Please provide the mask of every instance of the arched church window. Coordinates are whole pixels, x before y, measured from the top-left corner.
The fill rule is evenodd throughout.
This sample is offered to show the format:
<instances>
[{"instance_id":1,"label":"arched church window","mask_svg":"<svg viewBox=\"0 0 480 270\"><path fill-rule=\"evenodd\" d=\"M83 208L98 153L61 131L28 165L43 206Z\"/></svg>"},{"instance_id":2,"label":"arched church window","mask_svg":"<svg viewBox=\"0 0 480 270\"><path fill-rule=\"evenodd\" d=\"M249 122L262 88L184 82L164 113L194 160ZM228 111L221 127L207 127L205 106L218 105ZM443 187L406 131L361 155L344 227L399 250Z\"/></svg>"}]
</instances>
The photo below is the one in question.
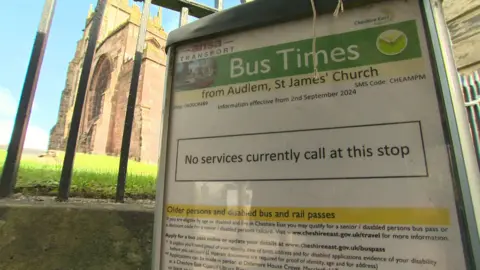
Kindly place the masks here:
<instances>
[{"instance_id":1,"label":"arched church window","mask_svg":"<svg viewBox=\"0 0 480 270\"><path fill-rule=\"evenodd\" d=\"M106 57L102 57L98 62L94 71L93 78L91 86L90 93L91 98L89 100L89 122L95 120L101 115L102 109L104 103L105 93L110 83L112 70L112 66L110 62Z\"/></svg>"}]
</instances>

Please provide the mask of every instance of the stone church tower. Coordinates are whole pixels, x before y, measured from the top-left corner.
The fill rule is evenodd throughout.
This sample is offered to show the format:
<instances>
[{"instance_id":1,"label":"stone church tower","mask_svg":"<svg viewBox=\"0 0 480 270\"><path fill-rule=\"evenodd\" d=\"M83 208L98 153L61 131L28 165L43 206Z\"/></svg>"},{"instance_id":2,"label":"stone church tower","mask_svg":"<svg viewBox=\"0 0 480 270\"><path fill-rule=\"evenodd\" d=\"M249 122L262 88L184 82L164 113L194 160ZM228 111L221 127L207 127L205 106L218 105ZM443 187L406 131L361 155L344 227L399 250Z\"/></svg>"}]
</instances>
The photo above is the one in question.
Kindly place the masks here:
<instances>
[{"instance_id":1,"label":"stone church tower","mask_svg":"<svg viewBox=\"0 0 480 270\"><path fill-rule=\"evenodd\" d=\"M130 6L127 0L108 0L101 27L86 96L83 115L80 125L80 131L77 151L86 153L103 154L118 156L120 152L129 89L141 14L141 9L137 5ZM164 50L167 35L161 25L161 16L160 11L156 16L149 19L145 46L140 77L132 136L130 155L132 159L156 164L159 152L162 107L166 56ZM68 68L65 88L62 93L57 122L51 130L49 144L49 150L65 150L75 98L87 45L89 32L93 15L92 7L87 17L83 37L78 41L75 55Z\"/></svg>"}]
</instances>

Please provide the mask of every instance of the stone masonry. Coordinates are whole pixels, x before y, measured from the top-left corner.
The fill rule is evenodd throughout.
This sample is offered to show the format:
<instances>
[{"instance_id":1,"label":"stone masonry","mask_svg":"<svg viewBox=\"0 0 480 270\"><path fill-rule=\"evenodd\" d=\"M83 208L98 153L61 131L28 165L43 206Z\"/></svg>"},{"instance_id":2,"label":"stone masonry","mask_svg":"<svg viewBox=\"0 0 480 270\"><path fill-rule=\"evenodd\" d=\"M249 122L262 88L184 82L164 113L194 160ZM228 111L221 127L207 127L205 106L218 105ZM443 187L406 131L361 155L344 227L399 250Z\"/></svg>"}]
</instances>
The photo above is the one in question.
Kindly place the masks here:
<instances>
[{"instance_id":1,"label":"stone masonry","mask_svg":"<svg viewBox=\"0 0 480 270\"><path fill-rule=\"evenodd\" d=\"M470 74L475 71L480 71L480 0L444 0L443 4L445 19L449 29L453 49L457 68L461 74L466 75Z\"/></svg>"},{"instance_id":2,"label":"stone masonry","mask_svg":"<svg viewBox=\"0 0 480 270\"><path fill-rule=\"evenodd\" d=\"M136 5L130 6L127 0L108 0L101 28L88 85L80 131L77 151L87 153L118 156L120 152L128 96L141 14L140 8ZM146 43L144 51L140 79L139 83L130 151L130 158L136 160L149 163L156 163L158 159L160 138L162 105L166 56L164 50L167 35L161 26L161 13L148 20ZM62 93L57 122L50 132L49 150L65 150L67 138L82 66L88 40L88 35L93 15L92 8L88 15L83 36L78 42L76 52L73 59L69 65L65 87Z\"/></svg>"}]
</instances>

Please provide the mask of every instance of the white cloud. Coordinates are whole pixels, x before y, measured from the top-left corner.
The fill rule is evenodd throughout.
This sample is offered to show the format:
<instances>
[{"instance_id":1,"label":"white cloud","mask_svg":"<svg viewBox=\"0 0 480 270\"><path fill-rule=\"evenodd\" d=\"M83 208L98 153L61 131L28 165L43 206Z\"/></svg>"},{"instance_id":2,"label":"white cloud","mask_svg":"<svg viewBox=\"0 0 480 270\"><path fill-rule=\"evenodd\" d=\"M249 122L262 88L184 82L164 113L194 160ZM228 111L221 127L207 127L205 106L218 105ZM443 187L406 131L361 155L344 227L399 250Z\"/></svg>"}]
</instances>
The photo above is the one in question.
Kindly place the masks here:
<instances>
[{"instance_id":1,"label":"white cloud","mask_svg":"<svg viewBox=\"0 0 480 270\"><path fill-rule=\"evenodd\" d=\"M18 98L14 97L10 90L4 87L0 86L0 118L11 117L15 117L18 107ZM34 103L32 107L32 114L34 111L38 111L38 106Z\"/></svg>"},{"instance_id":2,"label":"white cloud","mask_svg":"<svg viewBox=\"0 0 480 270\"><path fill-rule=\"evenodd\" d=\"M16 114L18 104L17 100L8 89L0 86L0 145L9 145L11 135L13 128L14 119ZM24 148L43 150L47 150L49 136L48 132L37 126L29 124L24 145Z\"/></svg>"},{"instance_id":3,"label":"white cloud","mask_svg":"<svg viewBox=\"0 0 480 270\"><path fill-rule=\"evenodd\" d=\"M13 96L9 90L5 88L0 86L0 117L10 117L15 116L18 104L17 100Z\"/></svg>"},{"instance_id":4,"label":"white cloud","mask_svg":"<svg viewBox=\"0 0 480 270\"><path fill-rule=\"evenodd\" d=\"M30 125L27 129L26 140L25 138L24 148L40 150L47 150L48 146L49 135L46 131L36 126ZM0 120L0 130L3 132L0 132L0 145L8 145L10 141L11 135L13 128L13 121L6 121Z\"/></svg>"}]
</instances>

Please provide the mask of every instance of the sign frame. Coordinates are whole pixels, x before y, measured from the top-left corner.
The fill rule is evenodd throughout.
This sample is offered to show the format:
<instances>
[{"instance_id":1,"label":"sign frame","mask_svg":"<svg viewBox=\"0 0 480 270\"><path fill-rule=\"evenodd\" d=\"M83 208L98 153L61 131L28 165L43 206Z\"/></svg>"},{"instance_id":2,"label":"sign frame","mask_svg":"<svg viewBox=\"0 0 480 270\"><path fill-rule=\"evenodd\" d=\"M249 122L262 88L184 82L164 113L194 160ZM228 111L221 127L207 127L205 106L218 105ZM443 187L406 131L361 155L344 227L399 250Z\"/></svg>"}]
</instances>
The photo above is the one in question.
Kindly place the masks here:
<instances>
[{"instance_id":1,"label":"sign frame","mask_svg":"<svg viewBox=\"0 0 480 270\"><path fill-rule=\"evenodd\" d=\"M448 30L444 19L441 0L405 0L417 2L421 11L434 81L442 122L442 127L449 158L452 175L454 196L464 253L465 262L467 269L480 269L480 175L469 126L452 50ZM169 134L172 107L173 83L176 50L178 46L203 40L290 21L311 16L311 9L309 1L295 2L296 9L283 8L291 12L285 16L281 14L268 18L263 17L258 19L255 25L249 24L244 20L236 23L228 29L224 20L233 20L256 9L261 9L269 5L274 9L291 4L295 1L261 0L238 6L209 16L175 30L169 34L167 42L167 61L162 118L161 148L158 166L153 246L152 253L152 270L160 270L163 251L163 233L165 217L164 207L165 203L166 180ZM321 1L315 0L317 7L317 15L323 15L334 10L338 0ZM344 0L346 9L382 2L388 2L392 0ZM205 26L218 24L209 28Z\"/></svg>"},{"instance_id":2,"label":"sign frame","mask_svg":"<svg viewBox=\"0 0 480 270\"><path fill-rule=\"evenodd\" d=\"M445 119L443 126L446 145L449 147L451 166L458 217L465 254L466 265L468 269L478 269L480 265L480 238L479 234L480 220L475 217L480 217L479 183L480 175L476 159L472 137L469 132L470 128L465 108L452 49L448 30L443 13L442 0L420 0L423 17L432 66L441 113Z\"/></svg>"}]
</instances>

